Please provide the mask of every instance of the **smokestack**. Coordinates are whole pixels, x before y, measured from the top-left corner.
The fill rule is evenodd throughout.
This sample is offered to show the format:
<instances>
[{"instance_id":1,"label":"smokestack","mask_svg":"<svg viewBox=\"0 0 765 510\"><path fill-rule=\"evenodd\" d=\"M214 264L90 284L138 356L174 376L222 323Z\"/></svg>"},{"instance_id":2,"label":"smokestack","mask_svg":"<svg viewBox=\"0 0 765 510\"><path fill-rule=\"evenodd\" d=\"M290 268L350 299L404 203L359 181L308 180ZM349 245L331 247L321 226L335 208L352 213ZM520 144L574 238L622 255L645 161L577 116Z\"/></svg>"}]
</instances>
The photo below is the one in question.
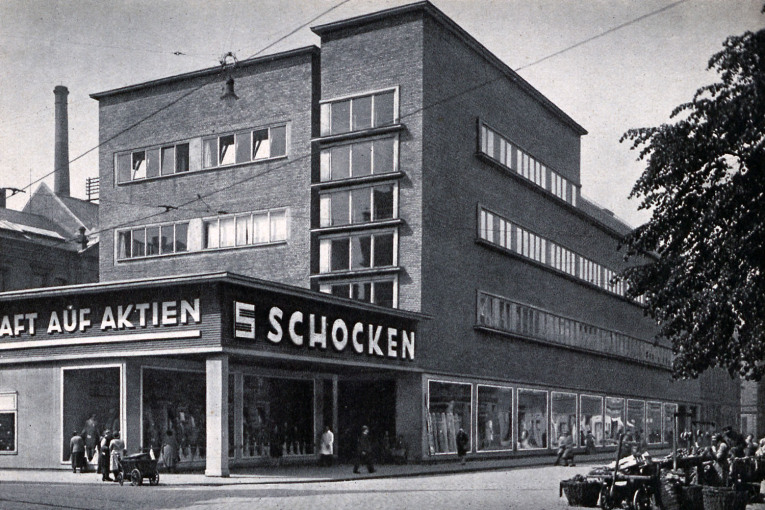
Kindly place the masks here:
<instances>
[{"instance_id":1,"label":"smokestack","mask_svg":"<svg viewBox=\"0 0 765 510\"><path fill-rule=\"evenodd\" d=\"M69 156L68 137L68 123L67 102L68 90L66 86L59 85L54 88L55 100L55 134L54 181L54 192L58 195L70 196Z\"/></svg>"}]
</instances>

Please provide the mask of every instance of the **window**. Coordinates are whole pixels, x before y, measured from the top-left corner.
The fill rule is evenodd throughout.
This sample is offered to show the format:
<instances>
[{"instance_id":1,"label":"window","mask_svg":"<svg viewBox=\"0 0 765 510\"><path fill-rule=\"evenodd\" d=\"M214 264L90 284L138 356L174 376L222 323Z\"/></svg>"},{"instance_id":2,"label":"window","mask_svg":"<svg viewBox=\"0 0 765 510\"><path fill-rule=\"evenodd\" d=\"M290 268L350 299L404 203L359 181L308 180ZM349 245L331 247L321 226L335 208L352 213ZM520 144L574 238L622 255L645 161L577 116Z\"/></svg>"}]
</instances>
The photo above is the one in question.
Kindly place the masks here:
<instances>
[{"instance_id":1,"label":"window","mask_svg":"<svg viewBox=\"0 0 765 510\"><path fill-rule=\"evenodd\" d=\"M547 433L548 416L547 399L547 391L536 390L518 389L518 429L517 434L519 450L536 449L548 448Z\"/></svg>"},{"instance_id":2,"label":"window","mask_svg":"<svg viewBox=\"0 0 765 510\"><path fill-rule=\"evenodd\" d=\"M117 260L186 252L187 250L188 222L173 223L142 227L135 227L131 229L117 231Z\"/></svg>"},{"instance_id":3,"label":"window","mask_svg":"<svg viewBox=\"0 0 765 510\"><path fill-rule=\"evenodd\" d=\"M482 385L478 385L478 411L477 421L478 451L513 450L512 424L513 412L513 388Z\"/></svg>"},{"instance_id":4,"label":"window","mask_svg":"<svg viewBox=\"0 0 765 510\"><path fill-rule=\"evenodd\" d=\"M347 190L330 192L322 194L320 198L320 226L324 227L362 223L392 219L394 215L394 196L398 186L390 184L377 186L366 187Z\"/></svg>"},{"instance_id":5,"label":"window","mask_svg":"<svg viewBox=\"0 0 765 510\"><path fill-rule=\"evenodd\" d=\"M81 432L85 443L87 460L93 463L97 462L97 448L98 436L103 430L120 431L122 423L120 400L120 391L121 369L117 366L76 369L63 369L63 414L62 461L70 461L70 447L71 431Z\"/></svg>"},{"instance_id":6,"label":"window","mask_svg":"<svg viewBox=\"0 0 765 510\"><path fill-rule=\"evenodd\" d=\"M470 438L469 444L472 445L471 422L472 392L472 384L439 382L430 380L428 384L428 414L427 418L428 446L430 455L445 453L457 453L456 436L459 430L463 429ZM468 451L473 450L469 446Z\"/></svg>"},{"instance_id":7,"label":"window","mask_svg":"<svg viewBox=\"0 0 765 510\"><path fill-rule=\"evenodd\" d=\"M580 397L580 413L579 446L587 446L588 436L595 446L602 446L604 442L603 413L603 397L582 395Z\"/></svg>"},{"instance_id":8,"label":"window","mask_svg":"<svg viewBox=\"0 0 765 510\"><path fill-rule=\"evenodd\" d=\"M323 103L321 107L321 136L332 135L391 125L398 121L398 113L396 109L396 90L389 90L377 93L352 98Z\"/></svg>"},{"instance_id":9,"label":"window","mask_svg":"<svg viewBox=\"0 0 765 510\"><path fill-rule=\"evenodd\" d=\"M646 410L646 431L648 444L658 444L662 442L662 404L658 402L648 402Z\"/></svg>"},{"instance_id":10,"label":"window","mask_svg":"<svg viewBox=\"0 0 765 510\"><path fill-rule=\"evenodd\" d=\"M171 145L144 150L116 155L117 182L122 183L189 171L189 143L180 143L182 144Z\"/></svg>"},{"instance_id":11,"label":"window","mask_svg":"<svg viewBox=\"0 0 765 510\"><path fill-rule=\"evenodd\" d=\"M391 308L396 306L395 293L395 279L372 279L368 280L358 280L328 283L320 284L319 291L341 297L353 299Z\"/></svg>"},{"instance_id":12,"label":"window","mask_svg":"<svg viewBox=\"0 0 765 510\"><path fill-rule=\"evenodd\" d=\"M321 182L394 172L397 168L395 155L397 143L395 138L384 138L374 140L330 147L322 150L320 154L321 164Z\"/></svg>"},{"instance_id":13,"label":"window","mask_svg":"<svg viewBox=\"0 0 765 510\"><path fill-rule=\"evenodd\" d=\"M481 152L492 159L568 203L576 206L578 189L575 185L493 130L484 124L481 124L479 130Z\"/></svg>"},{"instance_id":14,"label":"window","mask_svg":"<svg viewBox=\"0 0 765 510\"><path fill-rule=\"evenodd\" d=\"M365 234L320 239L320 272L344 271L393 266L395 264L394 233L387 233Z\"/></svg>"},{"instance_id":15,"label":"window","mask_svg":"<svg viewBox=\"0 0 765 510\"><path fill-rule=\"evenodd\" d=\"M678 405L673 403L663 403L663 441L672 445L674 436L674 430L675 414L678 410Z\"/></svg>"},{"instance_id":16,"label":"window","mask_svg":"<svg viewBox=\"0 0 765 510\"><path fill-rule=\"evenodd\" d=\"M17 453L17 392L2 392L0 395L0 454L13 454Z\"/></svg>"},{"instance_id":17,"label":"window","mask_svg":"<svg viewBox=\"0 0 765 510\"><path fill-rule=\"evenodd\" d=\"M223 216L203 220L204 230L203 249L211 249L274 243L285 241L287 237L286 216L286 209L265 211Z\"/></svg>"},{"instance_id":18,"label":"window","mask_svg":"<svg viewBox=\"0 0 765 510\"><path fill-rule=\"evenodd\" d=\"M618 442L618 436L625 432L624 421L624 398L605 397L605 417L604 428L605 444L614 445Z\"/></svg>"},{"instance_id":19,"label":"window","mask_svg":"<svg viewBox=\"0 0 765 510\"><path fill-rule=\"evenodd\" d=\"M250 131L244 131L216 137L204 138L202 143L203 151L203 168L211 168L278 157L286 155L286 126L282 125Z\"/></svg>"},{"instance_id":20,"label":"window","mask_svg":"<svg viewBox=\"0 0 765 510\"><path fill-rule=\"evenodd\" d=\"M646 406L645 401L628 399L627 404L626 427L627 436L624 440L630 440L639 443L645 438L646 428L645 416Z\"/></svg>"},{"instance_id":21,"label":"window","mask_svg":"<svg viewBox=\"0 0 765 510\"><path fill-rule=\"evenodd\" d=\"M570 436L576 444L578 434L577 425L577 398L576 394L551 392L551 445L554 449L559 446L561 437Z\"/></svg>"}]
</instances>

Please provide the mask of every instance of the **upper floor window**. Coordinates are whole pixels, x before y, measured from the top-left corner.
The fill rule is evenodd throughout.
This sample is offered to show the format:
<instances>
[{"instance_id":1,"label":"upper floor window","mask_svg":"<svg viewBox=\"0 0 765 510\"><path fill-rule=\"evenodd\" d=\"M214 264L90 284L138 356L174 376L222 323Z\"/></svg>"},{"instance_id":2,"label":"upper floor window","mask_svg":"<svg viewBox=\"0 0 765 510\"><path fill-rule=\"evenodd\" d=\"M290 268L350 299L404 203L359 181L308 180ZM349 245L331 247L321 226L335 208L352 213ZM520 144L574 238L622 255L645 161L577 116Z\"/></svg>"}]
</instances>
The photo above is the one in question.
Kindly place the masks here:
<instances>
[{"instance_id":1,"label":"upper floor window","mask_svg":"<svg viewBox=\"0 0 765 510\"><path fill-rule=\"evenodd\" d=\"M135 227L117 232L117 259L125 259L188 252L188 240L189 222L179 222L157 225Z\"/></svg>"},{"instance_id":2,"label":"upper floor window","mask_svg":"<svg viewBox=\"0 0 765 510\"><path fill-rule=\"evenodd\" d=\"M203 168L210 168L277 157L286 155L286 126L282 125L255 130L248 130L220 136L203 138L202 142L203 152Z\"/></svg>"},{"instance_id":3,"label":"upper floor window","mask_svg":"<svg viewBox=\"0 0 765 510\"><path fill-rule=\"evenodd\" d=\"M349 281L329 282L320 285L319 290L322 292L342 297L376 304L381 306L392 307L396 306L395 297L396 282L394 278L374 278L372 279L362 279Z\"/></svg>"},{"instance_id":4,"label":"upper floor window","mask_svg":"<svg viewBox=\"0 0 765 510\"><path fill-rule=\"evenodd\" d=\"M285 241L287 237L286 210L281 209L272 211L265 211L217 217L203 220L204 230L203 249L210 249L273 243Z\"/></svg>"},{"instance_id":5,"label":"upper floor window","mask_svg":"<svg viewBox=\"0 0 765 510\"><path fill-rule=\"evenodd\" d=\"M396 91L395 89L355 97L331 101L321 104L321 136L340 134L394 124L398 121L398 115Z\"/></svg>"},{"instance_id":6,"label":"upper floor window","mask_svg":"<svg viewBox=\"0 0 765 510\"><path fill-rule=\"evenodd\" d=\"M323 149L320 154L321 164L321 182L393 172L397 171L397 138L391 137L335 146Z\"/></svg>"},{"instance_id":7,"label":"upper floor window","mask_svg":"<svg viewBox=\"0 0 765 510\"><path fill-rule=\"evenodd\" d=\"M180 143L182 144L171 145L116 155L117 179L119 183L185 172L189 171L189 143Z\"/></svg>"},{"instance_id":8,"label":"upper floor window","mask_svg":"<svg viewBox=\"0 0 765 510\"><path fill-rule=\"evenodd\" d=\"M484 124L480 124L480 149L482 153L509 169L570 204L576 206L579 189L570 181L542 163L522 149Z\"/></svg>"},{"instance_id":9,"label":"upper floor window","mask_svg":"<svg viewBox=\"0 0 765 510\"><path fill-rule=\"evenodd\" d=\"M320 197L320 226L325 227L364 223L395 218L395 207L394 203L397 185L391 184L372 186L323 193Z\"/></svg>"},{"instance_id":10,"label":"upper floor window","mask_svg":"<svg viewBox=\"0 0 765 510\"><path fill-rule=\"evenodd\" d=\"M396 262L394 232L383 232L372 234L358 234L320 239L320 273L340 271L359 270L394 266Z\"/></svg>"}]
</instances>

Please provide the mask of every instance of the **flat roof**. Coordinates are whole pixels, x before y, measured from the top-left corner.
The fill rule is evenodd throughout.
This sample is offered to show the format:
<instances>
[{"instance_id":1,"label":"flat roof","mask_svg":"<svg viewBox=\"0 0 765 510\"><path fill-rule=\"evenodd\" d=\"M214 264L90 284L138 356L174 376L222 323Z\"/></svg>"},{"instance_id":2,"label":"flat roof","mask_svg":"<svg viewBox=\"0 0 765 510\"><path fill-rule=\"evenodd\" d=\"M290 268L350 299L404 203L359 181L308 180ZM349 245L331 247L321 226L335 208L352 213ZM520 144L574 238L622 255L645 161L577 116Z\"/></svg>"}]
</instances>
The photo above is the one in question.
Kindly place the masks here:
<instances>
[{"instance_id":1,"label":"flat roof","mask_svg":"<svg viewBox=\"0 0 765 510\"><path fill-rule=\"evenodd\" d=\"M342 306L349 307L416 320L430 319L431 317L422 313L381 306L319 292L304 288L228 272L214 272L135 279L40 288L0 292L0 303L22 299L35 299L60 297L64 295L79 295L93 293L148 288L159 286L186 285L213 283L222 283L240 285L256 289L276 292L308 299L319 299Z\"/></svg>"},{"instance_id":2,"label":"flat roof","mask_svg":"<svg viewBox=\"0 0 765 510\"><path fill-rule=\"evenodd\" d=\"M423 1L383 10L312 27L311 30L319 36L339 30L357 27L393 17L418 12L426 13L454 34L472 49L502 72L512 81L518 84L521 89L525 91L568 125L581 136L587 134L587 130L583 127L519 75L466 31L429 1Z\"/></svg>"},{"instance_id":3,"label":"flat roof","mask_svg":"<svg viewBox=\"0 0 765 510\"><path fill-rule=\"evenodd\" d=\"M118 88L90 94L91 98L98 100L111 96L177 82L190 79L218 74L221 70L221 66L218 66L171 76ZM276 60L289 58L305 54L319 54L319 47L312 45L286 51L243 60L236 63L236 68L246 67L264 63Z\"/></svg>"}]
</instances>

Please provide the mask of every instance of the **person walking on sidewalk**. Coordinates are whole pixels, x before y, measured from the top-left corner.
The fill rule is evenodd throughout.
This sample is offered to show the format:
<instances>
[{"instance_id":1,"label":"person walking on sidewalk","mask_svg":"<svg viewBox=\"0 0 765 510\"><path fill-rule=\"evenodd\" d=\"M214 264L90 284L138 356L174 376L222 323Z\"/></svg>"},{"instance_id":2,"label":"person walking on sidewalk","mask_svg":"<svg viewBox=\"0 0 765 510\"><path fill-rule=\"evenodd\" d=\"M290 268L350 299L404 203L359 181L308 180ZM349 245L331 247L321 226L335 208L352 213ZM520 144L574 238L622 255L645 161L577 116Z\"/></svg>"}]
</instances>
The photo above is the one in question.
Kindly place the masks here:
<instances>
[{"instance_id":1,"label":"person walking on sidewalk","mask_svg":"<svg viewBox=\"0 0 765 510\"><path fill-rule=\"evenodd\" d=\"M573 438L571 434L567 432L562 432L558 440L558 448L556 461L554 463L555 466L559 465L562 459L564 466L569 466L569 460L571 466L575 466L574 459L573 442Z\"/></svg>"},{"instance_id":2,"label":"person walking on sidewalk","mask_svg":"<svg viewBox=\"0 0 765 510\"><path fill-rule=\"evenodd\" d=\"M71 440L70 441L70 446L71 460L73 473L77 473L77 468L80 468L80 473L84 472L85 466L85 442L81 435L78 434L77 431L73 431Z\"/></svg>"},{"instance_id":3,"label":"person walking on sidewalk","mask_svg":"<svg viewBox=\"0 0 765 510\"><path fill-rule=\"evenodd\" d=\"M120 437L120 433L117 431L111 441L109 446L110 460L109 467L114 476L114 480L117 481L120 468L120 461L126 453L124 441Z\"/></svg>"},{"instance_id":4,"label":"person walking on sidewalk","mask_svg":"<svg viewBox=\"0 0 765 510\"><path fill-rule=\"evenodd\" d=\"M356 460L353 471L355 473L359 473L359 466L362 464L366 465L369 473L374 473L375 469L373 465L372 450L371 440L369 436L369 430L368 426L364 425L361 430L361 433L357 441L357 453Z\"/></svg>"},{"instance_id":5,"label":"person walking on sidewalk","mask_svg":"<svg viewBox=\"0 0 765 510\"><path fill-rule=\"evenodd\" d=\"M456 436L457 453L461 463L461 465L465 465L467 451L469 447L469 436L461 426Z\"/></svg>"},{"instance_id":6,"label":"person walking on sidewalk","mask_svg":"<svg viewBox=\"0 0 765 510\"><path fill-rule=\"evenodd\" d=\"M112 440L112 436L110 430L106 429L99 443L99 460L98 464L102 477L102 481L112 481L112 479L109 475L109 470L110 452L109 447Z\"/></svg>"}]
</instances>

